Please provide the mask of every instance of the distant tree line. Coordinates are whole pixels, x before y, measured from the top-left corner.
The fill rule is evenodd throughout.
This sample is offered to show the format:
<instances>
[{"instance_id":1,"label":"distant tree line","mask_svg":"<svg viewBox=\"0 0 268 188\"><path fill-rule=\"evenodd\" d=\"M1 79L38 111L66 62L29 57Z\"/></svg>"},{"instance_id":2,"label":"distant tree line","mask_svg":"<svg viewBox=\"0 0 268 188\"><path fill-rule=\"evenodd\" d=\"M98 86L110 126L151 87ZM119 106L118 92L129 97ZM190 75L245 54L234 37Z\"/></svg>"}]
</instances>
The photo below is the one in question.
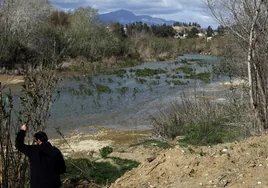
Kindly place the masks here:
<instances>
[{"instance_id":1,"label":"distant tree line","mask_svg":"<svg viewBox=\"0 0 268 188\"><path fill-rule=\"evenodd\" d=\"M187 23L183 22L176 22L172 25L174 26L178 26L191 27L196 27L201 28L200 24L199 24L196 22L191 22Z\"/></svg>"},{"instance_id":2,"label":"distant tree line","mask_svg":"<svg viewBox=\"0 0 268 188\"><path fill-rule=\"evenodd\" d=\"M111 58L115 59L115 63L119 59L133 58L138 60L159 58L162 54L166 54L166 58L175 57L178 53L178 41L172 40L176 33L172 26L168 25L156 25L150 26L145 23L138 22L127 24L125 28L119 23L112 23L107 26L102 23L98 18L96 10L90 7L78 8L73 11L66 12L57 10L46 0L36 2L32 0L21 1L15 0L13 1L6 1L0 8L0 62L1 72L3 69L18 69L22 66L29 66L34 69L38 67L40 63L49 63L52 58L58 62L59 66L65 59L73 59L83 57L88 62L109 62ZM190 37L196 37L196 34L201 31L199 24L194 22L183 25L191 26L190 30L186 31ZM176 25L180 25L179 21Z\"/></svg>"}]
</instances>

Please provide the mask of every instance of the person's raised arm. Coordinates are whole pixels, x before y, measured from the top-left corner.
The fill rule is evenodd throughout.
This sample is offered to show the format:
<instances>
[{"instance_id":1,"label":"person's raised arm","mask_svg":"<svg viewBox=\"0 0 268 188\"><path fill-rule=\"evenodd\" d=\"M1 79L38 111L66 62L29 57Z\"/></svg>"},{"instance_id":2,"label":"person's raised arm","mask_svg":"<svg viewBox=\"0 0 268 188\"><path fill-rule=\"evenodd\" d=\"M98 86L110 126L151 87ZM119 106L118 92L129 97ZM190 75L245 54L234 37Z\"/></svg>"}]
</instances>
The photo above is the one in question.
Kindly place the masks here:
<instances>
[{"instance_id":1,"label":"person's raised arm","mask_svg":"<svg viewBox=\"0 0 268 188\"><path fill-rule=\"evenodd\" d=\"M27 125L25 124L24 124L20 127L20 131L17 134L15 142L15 147L21 152L28 156L29 156L31 148L31 146L27 145L24 144L24 140L26 133L27 129Z\"/></svg>"}]
</instances>

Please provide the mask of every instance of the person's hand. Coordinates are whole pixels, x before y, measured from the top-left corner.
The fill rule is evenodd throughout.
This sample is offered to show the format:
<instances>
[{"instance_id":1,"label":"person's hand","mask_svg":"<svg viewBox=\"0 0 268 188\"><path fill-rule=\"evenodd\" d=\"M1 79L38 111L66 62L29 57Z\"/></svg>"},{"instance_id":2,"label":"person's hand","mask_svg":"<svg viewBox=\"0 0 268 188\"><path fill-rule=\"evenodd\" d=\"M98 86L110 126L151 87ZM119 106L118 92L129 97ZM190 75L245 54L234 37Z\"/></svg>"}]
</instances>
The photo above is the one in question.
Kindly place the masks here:
<instances>
[{"instance_id":1,"label":"person's hand","mask_svg":"<svg viewBox=\"0 0 268 188\"><path fill-rule=\"evenodd\" d=\"M26 131L27 130L27 126L28 125L24 124L20 127L20 130Z\"/></svg>"}]
</instances>

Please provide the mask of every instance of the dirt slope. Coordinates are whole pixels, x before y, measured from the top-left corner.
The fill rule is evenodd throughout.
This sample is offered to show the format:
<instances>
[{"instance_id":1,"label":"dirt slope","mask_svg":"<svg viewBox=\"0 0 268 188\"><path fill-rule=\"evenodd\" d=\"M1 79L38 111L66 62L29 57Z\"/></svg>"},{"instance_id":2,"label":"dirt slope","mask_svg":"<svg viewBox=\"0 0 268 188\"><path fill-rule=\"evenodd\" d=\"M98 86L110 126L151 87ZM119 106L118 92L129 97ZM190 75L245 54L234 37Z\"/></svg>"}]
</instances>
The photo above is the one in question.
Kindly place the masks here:
<instances>
[{"instance_id":1,"label":"dirt slope","mask_svg":"<svg viewBox=\"0 0 268 188\"><path fill-rule=\"evenodd\" d=\"M231 143L209 147L191 147L192 149L178 147L162 151L156 158L156 159L150 162L148 160L135 169L126 173L123 177L119 178L110 188L128 187L143 188L151 188L155 187L162 188L170 187L174 188L217 187L238 187L245 188L260 187L264 188L268 186L268 136L264 136L260 137L254 137L242 142Z\"/></svg>"},{"instance_id":2,"label":"dirt slope","mask_svg":"<svg viewBox=\"0 0 268 188\"><path fill-rule=\"evenodd\" d=\"M144 139L150 138L150 131L125 131L101 130L95 135L77 135L69 139L69 143L75 152L71 151L63 144L56 143L60 146L64 154L74 156L83 155L88 156L93 149L94 155L98 155L98 151L102 146L111 145L114 149L112 156L139 161L142 165L128 172L109 187L111 188L195 188L203 187L207 188L214 187L243 188L268 188L268 135L250 138L241 142L228 143L218 145L211 147L197 147L191 146L187 148L183 148L178 146L172 149L162 149L155 147L150 147L141 145L131 146L132 143Z\"/></svg>"}]
</instances>

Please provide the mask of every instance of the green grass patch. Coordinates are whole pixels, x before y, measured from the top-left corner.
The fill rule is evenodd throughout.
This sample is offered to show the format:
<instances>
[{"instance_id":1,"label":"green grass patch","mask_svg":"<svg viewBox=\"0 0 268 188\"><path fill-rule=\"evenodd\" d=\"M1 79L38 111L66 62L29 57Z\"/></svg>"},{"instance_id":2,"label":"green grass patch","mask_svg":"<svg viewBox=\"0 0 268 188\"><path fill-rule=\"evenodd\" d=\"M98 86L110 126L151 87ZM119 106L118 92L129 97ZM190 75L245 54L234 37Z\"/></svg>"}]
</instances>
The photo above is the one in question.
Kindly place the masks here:
<instances>
[{"instance_id":1,"label":"green grass patch","mask_svg":"<svg viewBox=\"0 0 268 188\"><path fill-rule=\"evenodd\" d=\"M223 126L223 121L225 120L217 120L219 121L208 122L204 122L192 123L184 126L183 128L183 132L184 138L180 139L178 143L183 143L187 145L189 144L192 145L213 145L226 142L230 142L235 140L239 134L240 130L239 128L234 128L230 129L226 126Z\"/></svg>"},{"instance_id":2,"label":"green grass patch","mask_svg":"<svg viewBox=\"0 0 268 188\"><path fill-rule=\"evenodd\" d=\"M112 160L114 164L112 164L109 162L93 162L88 159L84 158L72 159L70 158L65 160L67 171L62 177L62 179L67 179L71 181L71 183L74 183L79 181L82 180L92 181L99 185L109 185L124 174L126 172L138 166L139 164L138 162L131 160L123 159L115 157L107 157Z\"/></svg>"}]
</instances>

